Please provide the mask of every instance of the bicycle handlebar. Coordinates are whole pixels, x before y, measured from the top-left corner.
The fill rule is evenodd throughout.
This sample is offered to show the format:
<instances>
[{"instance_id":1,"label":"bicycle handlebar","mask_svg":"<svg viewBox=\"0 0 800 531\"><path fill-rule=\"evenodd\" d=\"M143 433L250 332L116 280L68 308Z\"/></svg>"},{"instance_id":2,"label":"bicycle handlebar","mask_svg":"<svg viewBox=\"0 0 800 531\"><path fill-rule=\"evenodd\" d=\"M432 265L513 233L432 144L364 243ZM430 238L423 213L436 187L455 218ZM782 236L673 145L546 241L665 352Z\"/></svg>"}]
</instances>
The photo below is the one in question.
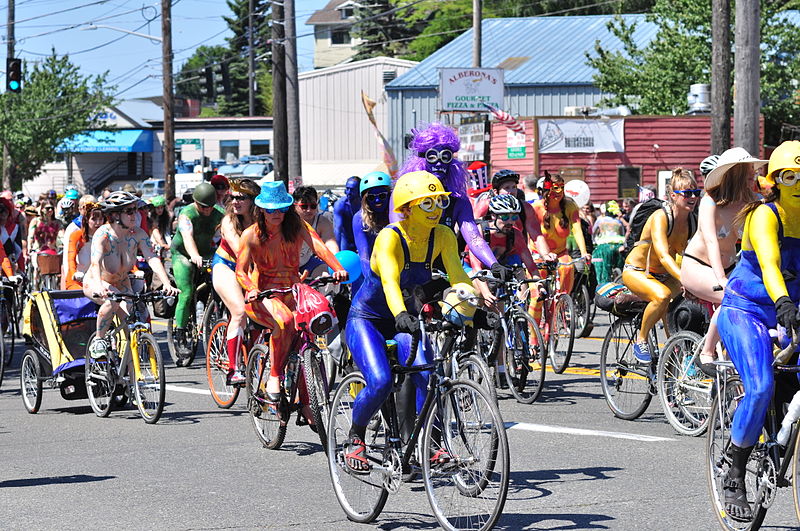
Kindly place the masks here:
<instances>
[{"instance_id":1,"label":"bicycle handlebar","mask_svg":"<svg viewBox=\"0 0 800 531\"><path fill-rule=\"evenodd\" d=\"M775 357L773 362L773 366L780 365L788 363L788 362L795 350L800 340L797 329L792 329L792 339L789 345L775 354Z\"/></svg>"},{"instance_id":2,"label":"bicycle handlebar","mask_svg":"<svg viewBox=\"0 0 800 531\"><path fill-rule=\"evenodd\" d=\"M282 294L292 292L292 287L286 287L284 288L271 288L258 292L254 298L254 300L258 300L266 298L270 298ZM322 286L334 283L338 283L338 281L331 276L325 275L321 275L321 276L305 281L305 283L312 287Z\"/></svg>"},{"instance_id":3,"label":"bicycle handlebar","mask_svg":"<svg viewBox=\"0 0 800 531\"><path fill-rule=\"evenodd\" d=\"M174 301L174 296L165 294L162 290L146 292L140 294L130 293L111 293L106 298L107 300L118 301L131 300L135 302L150 302L162 299L166 299L172 304L169 300Z\"/></svg>"}]
</instances>

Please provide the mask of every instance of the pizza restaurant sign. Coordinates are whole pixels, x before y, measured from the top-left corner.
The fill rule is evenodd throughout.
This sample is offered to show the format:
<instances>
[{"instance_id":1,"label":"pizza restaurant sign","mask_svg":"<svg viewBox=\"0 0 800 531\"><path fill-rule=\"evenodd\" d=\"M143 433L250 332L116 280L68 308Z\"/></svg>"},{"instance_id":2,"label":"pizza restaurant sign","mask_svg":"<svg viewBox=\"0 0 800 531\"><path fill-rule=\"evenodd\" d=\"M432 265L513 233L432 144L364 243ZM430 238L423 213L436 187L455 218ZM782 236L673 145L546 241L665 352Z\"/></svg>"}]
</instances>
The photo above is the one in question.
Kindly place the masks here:
<instances>
[{"instance_id":1,"label":"pizza restaurant sign","mask_svg":"<svg viewBox=\"0 0 800 531\"><path fill-rule=\"evenodd\" d=\"M439 90L442 111L463 111L486 112L485 103L498 108L503 108L504 87L504 69L458 68L440 68L440 83Z\"/></svg>"}]
</instances>

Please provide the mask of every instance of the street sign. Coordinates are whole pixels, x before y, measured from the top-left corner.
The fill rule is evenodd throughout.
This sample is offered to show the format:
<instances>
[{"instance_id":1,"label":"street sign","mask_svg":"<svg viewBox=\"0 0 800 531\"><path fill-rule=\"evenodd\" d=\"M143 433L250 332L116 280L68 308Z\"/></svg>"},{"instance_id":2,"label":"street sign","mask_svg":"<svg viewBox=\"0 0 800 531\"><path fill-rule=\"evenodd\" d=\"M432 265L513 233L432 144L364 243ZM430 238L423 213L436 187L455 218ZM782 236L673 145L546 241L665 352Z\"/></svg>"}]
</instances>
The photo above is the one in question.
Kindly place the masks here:
<instances>
[{"instance_id":1,"label":"street sign","mask_svg":"<svg viewBox=\"0 0 800 531\"><path fill-rule=\"evenodd\" d=\"M175 146L192 145L196 146L199 149L201 146L201 139L175 139Z\"/></svg>"}]
</instances>

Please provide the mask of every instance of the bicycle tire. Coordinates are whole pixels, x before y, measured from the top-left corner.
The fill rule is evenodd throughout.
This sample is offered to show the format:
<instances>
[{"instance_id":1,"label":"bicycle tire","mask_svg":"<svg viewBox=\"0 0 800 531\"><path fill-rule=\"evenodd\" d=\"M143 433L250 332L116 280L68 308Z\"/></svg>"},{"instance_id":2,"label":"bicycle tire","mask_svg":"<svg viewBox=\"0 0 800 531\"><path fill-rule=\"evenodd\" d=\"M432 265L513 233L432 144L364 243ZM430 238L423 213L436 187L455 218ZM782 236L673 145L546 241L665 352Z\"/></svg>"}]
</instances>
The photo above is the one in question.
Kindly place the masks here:
<instances>
[{"instance_id":1,"label":"bicycle tire","mask_svg":"<svg viewBox=\"0 0 800 531\"><path fill-rule=\"evenodd\" d=\"M471 354L458 361L458 371L457 378L473 381L487 391L494 402L497 403L497 392L492 373L483 358L475 354Z\"/></svg>"},{"instance_id":2,"label":"bicycle tire","mask_svg":"<svg viewBox=\"0 0 800 531\"><path fill-rule=\"evenodd\" d=\"M749 531L759 529L766 515L766 508L760 505L753 510L753 519L749 522L739 522L728 517L724 509L723 481L730 465L730 459L727 455L727 449L730 443L729 428L739 400L744 393L742 384L738 377L730 377L725 381L723 397L724 403L720 406L720 396L716 396L712 403L708 426L706 446L706 472L707 484L711 500L712 510L722 528L729 531ZM753 467L748 464L745 482L747 486L748 500L752 499L755 482Z\"/></svg>"},{"instance_id":3,"label":"bicycle tire","mask_svg":"<svg viewBox=\"0 0 800 531\"><path fill-rule=\"evenodd\" d=\"M228 319L219 319L212 328L206 350L206 371L208 384L212 399L219 408L227 409L233 406L237 399L240 391L240 387L226 384L229 367L229 362L227 350L227 335Z\"/></svg>"},{"instance_id":4,"label":"bicycle tire","mask_svg":"<svg viewBox=\"0 0 800 531\"><path fill-rule=\"evenodd\" d=\"M327 453L327 446L328 442L327 438L326 425L328 421L330 411L327 384L324 376L322 372L323 360L317 357L318 351L311 347L304 349L302 355L303 367L303 371L309 403L309 407L312 413L316 432L324 452Z\"/></svg>"},{"instance_id":5,"label":"bicycle tire","mask_svg":"<svg viewBox=\"0 0 800 531\"><path fill-rule=\"evenodd\" d=\"M185 329L188 346L188 356L180 357L175 345L174 328L174 318L169 319L167 325L167 339L168 351L176 366L181 367L188 367L194 361L199 342L197 336L197 330L196 321L191 313Z\"/></svg>"},{"instance_id":6,"label":"bicycle tire","mask_svg":"<svg viewBox=\"0 0 800 531\"><path fill-rule=\"evenodd\" d=\"M579 284L573 298L575 309L575 337L581 338L586 337L593 327L592 324L591 312L592 302L588 289L583 280Z\"/></svg>"},{"instance_id":7,"label":"bicycle tire","mask_svg":"<svg viewBox=\"0 0 800 531\"><path fill-rule=\"evenodd\" d=\"M260 442L265 448L274 449L279 449L285 439L286 429L286 421L282 421L278 412L270 411L269 407L264 403L266 384L269 376L271 363L268 345L261 344L252 348L248 356L248 361L246 371L246 385L248 397L248 412L256 434Z\"/></svg>"},{"instance_id":8,"label":"bicycle tire","mask_svg":"<svg viewBox=\"0 0 800 531\"><path fill-rule=\"evenodd\" d=\"M505 343L506 347L504 352L505 376L510 392L519 403L526 404L531 404L540 396L544 386L546 375L546 352L544 340L534 319L527 314L522 314L526 324L525 329L521 328L522 322L517 320L513 314L508 318L510 336ZM531 350L531 331L535 337L535 344Z\"/></svg>"},{"instance_id":9,"label":"bicycle tire","mask_svg":"<svg viewBox=\"0 0 800 531\"><path fill-rule=\"evenodd\" d=\"M131 360L131 380L133 384L137 408L143 420L148 424L153 424L157 423L163 412L165 401L165 375L162 355L158 344L153 336L146 332L141 332L138 337L137 352L131 354L137 356L139 361L141 378L136 377L133 373L133 360Z\"/></svg>"},{"instance_id":10,"label":"bicycle tire","mask_svg":"<svg viewBox=\"0 0 800 531\"><path fill-rule=\"evenodd\" d=\"M361 475L350 473L343 459L344 447L349 438L349 433L352 422L352 408L356 395L367 384L361 372L355 371L348 374L343 378L332 399L328 423L327 442L328 452L327 457L329 470L333 488L336 498L349 520L359 523L370 523L383 511L389 492L384 488L383 477L381 473L373 469L369 474ZM368 457L381 462L383 457L381 448L386 448L388 444L383 422L369 422L366 440Z\"/></svg>"},{"instance_id":11,"label":"bicycle tire","mask_svg":"<svg viewBox=\"0 0 800 531\"><path fill-rule=\"evenodd\" d=\"M646 371L650 369L638 366L633 353L633 342L638 332L638 328L632 320L627 318L618 318L612 324L605 337L601 348L600 375L602 391L608 406L616 417L626 420L634 420L643 414L649 405L652 398L649 380Z\"/></svg>"},{"instance_id":12,"label":"bicycle tire","mask_svg":"<svg viewBox=\"0 0 800 531\"><path fill-rule=\"evenodd\" d=\"M498 409L484 389L470 381L454 380L428 414L422 440L422 472L424 488L435 517L443 528L449 530L463 529L480 530L492 529L502 513L508 492L510 463L507 435ZM432 463L432 458L445 451L450 458L444 463ZM446 508L445 503L462 501L455 509Z\"/></svg>"},{"instance_id":13,"label":"bicycle tire","mask_svg":"<svg viewBox=\"0 0 800 531\"><path fill-rule=\"evenodd\" d=\"M207 348L208 342L212 328L219 320L225 317L220 304L216 298L212 296L208 296L202 317L199 332L199 346L203 347L204 352Z\"/></svg>"},{"instance_id":14,"label":"bicycle tire","mask_svg":"<svg viewBox=\"0 0 800 531\"><path fill-rule=\"evenodd\" d=\"M694 363L694 359L703 345L704 338L692 331L683 331L672 335L661 350L659 356L656 382L659 398L667 420L677 433L689 436L701 436L707 428L710 409L711 393L713 380L702 372Z\"/></svg>"},{"instance_id":15,"label":"bicycle tire","mask_svg":"<svg viewBox=\"0 0 800 531\"><path fill-rule=\"evenodd\" d=\"M796 516L800 522L800 452L797 445L800 444L800 431L796 422L795 427L796 437L794 450L792 460L792 485L794 505Z\"/></svg>"},{"instance_id":16,"label":"bicycle tire","mask_svg":"<svg viewBox=\"0 0 800 531\"><path fill-rule=\"evenodd\" d=\"M96 334L92 333L87 344L87 350L85 360L85 381L87 393L91 408L98 417L104 418L108 416L113 408L113 402L112 398L114 387L110 385L110 364L108 360L96 360L89 354L88 349Z\"/></svg>"},{"instance_id":17,"label":"bicycle tire","mask_svg":"<svg viewBox=\"0 0 800 531\"><path fill-rule=\"evenodd\" d=\"M3 331L2 338L5 347L3 352L4 362L4 366L3 371L10 366L13 358L15 344L16 332L18 324L14 319L13 296L13 292L10 298L6 298L2 310ZM3 375L0 373L0 386L2 383Z\"/></svg>"},{"instance_id":18,"label":"bicycle tire","mask_svg":"<svg viewBox=\"0 0 800 531\"><path fill-rule=\"evenodd\" d=\"M3 381L7 364L6 361L6 346L5 335L0 331L0 386L2 386Z\"/></svg>"},{"instance_id":19,"label":"bicycle tire","mask_svg":"<svg viewBox=\"0 0 800 531\"><path fill-rule=\"evenodd\" d=\"M42 399L42 385L41 364L37 353L32 350L27 350L23 357L20 370L20 390L24 406L28 413L35 414L39 411Z\"/></svg>"},{"instance_id":20,"label":"bicycle tire","mask_svg":"<svg viewBox=\"0 0 800 531\"><path fill-rule=\"evenodd\" d=\"M575 308L574 303L570 295L563 293L558 295L555 302L549 339L549 355L551 367L555 373L562 374L568 366L572 354L576 333Z\"/></svg>"}]
</instances>

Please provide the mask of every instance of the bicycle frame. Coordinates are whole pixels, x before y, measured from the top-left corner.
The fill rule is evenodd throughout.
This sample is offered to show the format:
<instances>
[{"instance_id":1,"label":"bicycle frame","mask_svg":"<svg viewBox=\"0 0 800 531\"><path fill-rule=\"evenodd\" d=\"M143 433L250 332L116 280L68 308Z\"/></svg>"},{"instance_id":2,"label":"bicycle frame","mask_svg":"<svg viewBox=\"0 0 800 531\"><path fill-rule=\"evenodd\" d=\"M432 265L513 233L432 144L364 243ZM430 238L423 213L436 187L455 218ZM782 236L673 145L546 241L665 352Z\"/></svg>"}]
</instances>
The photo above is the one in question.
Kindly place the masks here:
<instances>
[{"instance_id":1,"label":"bicycle frame","mask_svg":"<svg viewBox=\"0 0 800 531\"><path fill-rule=\"evenodd\" d=\"M124 321L108 333L114 337L119 337L117 348L119 356L112 356L109 358L114 360L115 376L115 384L119 383L127 374L128 361L127 357L131 355L135 380L138 381L142 379L141 368L138 356L133 356L133 352L138 351L138 340L139 334L150 331L149 324L142 321L139 315L138 302L131 302L132 311L126 315ZM150 359L151 367L157 375L156 367L157 363L151 352Z\"/></svg>"}]
</instances>

